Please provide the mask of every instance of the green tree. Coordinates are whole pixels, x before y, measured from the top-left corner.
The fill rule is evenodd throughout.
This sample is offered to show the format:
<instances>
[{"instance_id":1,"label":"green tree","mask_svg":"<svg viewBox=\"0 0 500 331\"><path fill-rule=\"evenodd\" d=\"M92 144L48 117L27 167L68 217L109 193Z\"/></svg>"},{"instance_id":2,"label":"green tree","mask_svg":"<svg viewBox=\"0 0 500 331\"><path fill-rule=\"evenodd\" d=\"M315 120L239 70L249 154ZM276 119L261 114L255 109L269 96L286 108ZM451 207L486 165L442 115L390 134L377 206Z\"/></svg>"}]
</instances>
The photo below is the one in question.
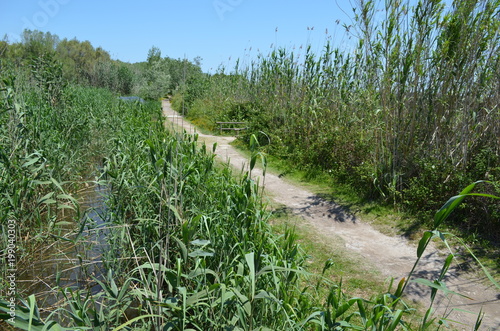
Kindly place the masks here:
<instances>
[{"instance_id":1,"label":"green tree","mask_svg":"<svg viewBox=\"0 0 500 331\"><path fill-rule=\"evenodd\" d=\"M155 63L161 60L161 51L158 47L154 46L152 46L148 53L147 61L150 67Z\"/></svg>"},{"instance_id":2,"label":"green tree","mask_svg":"<svg viewBox=\"0 0 500 331\"><path fill-rule=\"evenodd\" d=\"M96 50L89 41L80 42L76 39L69 40L65 39L60 41L56 50L58 55L58 59L62 62L65 76L69 80L79 83L88 84L95 80L95 70L98 63L109 61L111 60L109 53L99 47Z\"/></svg>"},{"instance_id":3,"label":"green tree","mask_svg":"<svg viewBox=\"0 0 500 331\"><path fill-rule=\"evenodd\" d=\"M133 87L133 82L134 80L133 73L126 65L122 64L118 66L117 78L118 80L118 90L121 94L126 95L127 95L131 94Z\"/></svg>"},{"instance_id":4,"label":"green tree","mask_svg":"<svg viewBox=\"0 0 500 331\"><path fill-rule=\"evenodd\" d=\"M193 61L193 63L186 59L179 59L165 58L169 72L172 78L168 93L173 94L176 90L181 89L185 89L186 82L196 80L202 76L201 65L201 57L196 57Z\"/></svg>"},{"instance_id":5,"label":"green tree","mask_svg":"<svg viewBox=\"0 0 500 331\"><path fill-rule=\"evenodd\" d=\"M146 98L151 99L157 99L162 97L166 95L168 91L171 81L171 77L168 70L165 60L161 60L157 61L154 61L144 74L144 79L140 90L140 94Z\"/></svg>"},{"instance_id":6,"label":"green tree","mask_svg":"<svg viewBox=\"0 0 500 331\"><path fill-rule=\"evenodd\" d=\"M36 58L44 54L53 53L57 46L60 41L58 36L54 35L49 32L43 32L36 30L33 31L29 30L24 30L21 38L21 42L24 46L24 57L28 59Z\"/></svg>"}]
</instances>

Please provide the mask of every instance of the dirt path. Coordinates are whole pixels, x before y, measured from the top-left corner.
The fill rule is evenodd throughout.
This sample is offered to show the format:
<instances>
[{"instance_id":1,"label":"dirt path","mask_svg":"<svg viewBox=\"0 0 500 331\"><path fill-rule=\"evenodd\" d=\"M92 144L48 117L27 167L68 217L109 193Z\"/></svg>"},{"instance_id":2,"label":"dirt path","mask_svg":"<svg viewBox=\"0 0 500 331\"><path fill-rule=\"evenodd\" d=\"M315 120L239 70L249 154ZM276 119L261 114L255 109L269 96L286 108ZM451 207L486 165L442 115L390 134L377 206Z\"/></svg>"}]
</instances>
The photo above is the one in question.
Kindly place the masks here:
<instances>
[{"instance_id":1,"label":"dirt path","mask_svg":"<svg viewBox=\"0 0 500 331\"><path fill-rule=\"evenodd\" d=\"M416 247L402 237L392 237L385 235L348 213L341 206L334 204L273 174L267 173L265 179L265 191L276 202L284 205L315 229L317 233L331 241L342 241L347 249L358 254L366 261L372 261L371 265L362 266L364 268L375 268L388 277L393 277L397 281L407 276L416 259ZM450 298L440 297L434 307L438 307L436 316L442 316L449 311L449 320L458 321L464 325L453 323L452 328L459 330L472 330L476 316L465 311L477 313L481 310L486 313L480 330L500 330L500 292L492 285L484 285L486 277L474 277L456 266L449 269L449 275L445 280L449 289L470 297L472 300L456 296ZM197 132L193 126L172 110L169 103L164 100L163 110L166 117L174 126L181 127L188 133L198 133L200 139L210 145L217 141L217 156L237 169L248 169L248 159L230 145L234 138L208 135ZM433 280L438 276L444 259L442 254L433 247L429 247L417 271L417 277ZM429 289L412 283L407 290L410 299L425 303L429 296ZM262 170L254 169L251 175L262 178Z\"/></svg>"}]
</instances>

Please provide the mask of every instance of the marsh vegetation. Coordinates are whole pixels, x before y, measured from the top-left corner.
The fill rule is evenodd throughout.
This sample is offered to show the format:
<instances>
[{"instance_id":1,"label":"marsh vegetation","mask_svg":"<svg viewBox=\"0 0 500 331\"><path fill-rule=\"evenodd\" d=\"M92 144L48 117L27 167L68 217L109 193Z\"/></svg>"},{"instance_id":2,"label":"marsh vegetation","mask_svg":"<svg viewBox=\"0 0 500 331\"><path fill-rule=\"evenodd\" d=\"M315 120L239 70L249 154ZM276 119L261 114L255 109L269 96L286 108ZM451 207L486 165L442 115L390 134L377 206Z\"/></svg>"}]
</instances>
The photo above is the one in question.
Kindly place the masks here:
<instances>
[{"instance_id":1,"label":"marsh vegetation","mask_svg":"<svg viewBox=\"0 0 500 331\"><path fill-rule=\"evenodd\" d=\"M347 185L365 199L417 215L416 221L424 230L416 254L417 263L432 238L446 239L441 227L461 227L466 238L472 235L498 252L495 242L499 239L500 113L499 3L494 1L457 1L447 9L440 0L411 3L396 1L381 3L360 1L355 13L359 42L352 52L335 49L329 41L319 55L306 46L300 56L290 49L275 49L246 66L211 75L202 73L198 62L165 58L154 46L143 63L129 64L112 60L104 50L76 40L61 40L52 34L26 30L22 43L0 42L0 215L2 258L8 259L9 224L15 222L16 264L18 275L33 263L33 258L64 242L77 251L95 246L96 236L103 247L92 261L83 255L72 255L71 260L79 269L77 286L64 284L64 275L58 268L46 282L47 292L29 292L18 287L15 317L10 316L8 277L1 277L0 323L28 330L266 330L435 330L447 324L446 316L432 316L432 306L437 290L451 295L442 281L455 256L449 254L436 281L418 281L432 288L431 306L421 315L404 301L404 292L412 275L368 298L352 297L342 283L325 276L336 267L331 260L322 261L320 270L311 273L306 253L292 228L273 228L269 223L272 214L249 172L269 154L311 175L326 174L333 185ZM212 130L216 121L245 121L250 127L240 138L250 149L250 171L236 176L228 165L215 162L214 147L198 143L198 136L167 130L158 98L173 94L173 105L199 125ZM83 189L100 185L106 188L97 223L88 218L93 208L82 208ZM122 95L140 95L145 103L119 100ZM49 292L54 299L49 307L43 305ZM379 9L385 14L384 20L374 20ZM498 288L495 279L483 268L491 283ZM479 329L482 319L479 315L473 328ZM7 276L7 264L2 264L2 274ZM83 265L100 265L97 270Z\"/></svg>"}]
</instances>

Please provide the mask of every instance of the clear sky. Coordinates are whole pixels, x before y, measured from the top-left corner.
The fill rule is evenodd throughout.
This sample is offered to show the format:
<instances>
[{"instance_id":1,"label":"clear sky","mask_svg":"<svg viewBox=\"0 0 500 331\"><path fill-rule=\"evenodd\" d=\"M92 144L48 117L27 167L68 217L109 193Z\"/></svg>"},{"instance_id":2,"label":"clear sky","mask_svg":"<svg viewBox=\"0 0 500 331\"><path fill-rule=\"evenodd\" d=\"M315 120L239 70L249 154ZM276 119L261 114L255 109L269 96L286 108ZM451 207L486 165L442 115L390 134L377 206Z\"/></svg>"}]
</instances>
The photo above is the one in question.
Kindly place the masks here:
<instances>
[{"instance_id":1,"label":"clear sky","mask_svg":"<svg viewBox=\"0 0 500 331\"><path fill-rule=\"evenodd\" d=\"M319 52L329 37L337 46L348 45L349 41L340 24L351 24L352 8L350 1L342 0L147 0L140 1L121 0L0 0L0 39L6 34L11 42L19 41L19 36L24 29L38 30L55 34L61 38L89 40L95 48L100 46L109 52L112 58L128 62L146 61L149 48L156 45L162 52L162 56L192 59L200 55L204 72L214 73L220 64L231 69L236 58L240 58L243 63L247 63L260 52L266 54L276 45L290 48L310 44L315 52Z\"/></svg>"}]
</instances>

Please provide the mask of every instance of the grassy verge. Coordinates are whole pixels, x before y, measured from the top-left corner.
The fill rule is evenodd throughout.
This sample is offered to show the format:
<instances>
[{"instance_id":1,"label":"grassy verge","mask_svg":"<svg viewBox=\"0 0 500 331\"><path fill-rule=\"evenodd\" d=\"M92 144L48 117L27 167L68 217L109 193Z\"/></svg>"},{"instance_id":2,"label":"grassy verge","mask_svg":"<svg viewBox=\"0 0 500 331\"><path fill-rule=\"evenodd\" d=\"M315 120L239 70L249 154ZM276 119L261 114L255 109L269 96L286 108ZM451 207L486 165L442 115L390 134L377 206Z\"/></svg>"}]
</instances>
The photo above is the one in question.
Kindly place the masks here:
<instances>
[{"instance_id":1,"label":"grassy verge","mask_svg":"<svg viewBox=\"0 0 500 331\"><path fill-rule=\"evenodd\" d=\"M402 235L407 234L402 225L408 223L409 216L401 212L397 211L391 206L383 205L378 202L367 200L360 196L358 192L349 186L336 183L330 175L322 171L297 169L295 164L271 155L267 155L268 165L268 172L281 177L297 185L323 197L326 201L333 201L347 207L351 212L365 221L373 225L381 232L390 235ZM237 148L241 153L249 158L251 153L246 144L237 139L232 143L233 147ZM416 236L415 233L411 238ZM423 231L423 228L418 229Z\"/></svg>"},{"instance_id":2,"label":"grassy verge","mask_svg":"<svg viewBox=\"0 0 500 331\"><path fill-rule=\"evenodd\" d=\"M329 174L320 171L297 169L295 164L267 154L268 172L279 176L295 184L323 197L326 201L331 201L347 207L349 211L382 233L391 236L403 236L415 244L419 241L424 232L428 230L428 223L417 217L402 210L398 210L392 205L384 205L377 201L372 201L362 197L356 190L349 186L336 182ZM443 232L452 234L449 240L452 247L457 247L461 245L455 237L462 238L478 258L496 275L500 275L500 261L498 257L499 244L483 240L478 236L462 231L454 226L444 224ZM242 140L237 139L231 144L242 154L250 158L251 152ZM308 254L322 254L324 247L316 246L316 238L307 244L312 249ZM472 261L464 257L460 262L465 264ZM308 229L304 227L299 232L308 233ZM441 249L446 249L446 245L441 245ZM308 237L315 238L310 233Z\"/></svg>"},{"instance_id":3,"label":"grassy verge","mask_svg":"<svg viewBox=\"0 0 500 331\"><path fill-rule=\"evenodd\" d=\"M307 270L313 274L317 275L321 275L326 261L333 264L333 267L329 269L323 276L335 283L343 282L343 288L349 295L363 297L370 297L387 289L386 279L376 269L371 262L364 260L346 249L342 239L338 237L331 238L327 238L318 233L312 226L299 217L292 215L284 208L277 206L273 206L274 211L270 219L270 223L274 233L278 235L285 233L286 229L293 229L297 237L297 242L301 248L307 255Z\"/></svg>"}]
</instances>

